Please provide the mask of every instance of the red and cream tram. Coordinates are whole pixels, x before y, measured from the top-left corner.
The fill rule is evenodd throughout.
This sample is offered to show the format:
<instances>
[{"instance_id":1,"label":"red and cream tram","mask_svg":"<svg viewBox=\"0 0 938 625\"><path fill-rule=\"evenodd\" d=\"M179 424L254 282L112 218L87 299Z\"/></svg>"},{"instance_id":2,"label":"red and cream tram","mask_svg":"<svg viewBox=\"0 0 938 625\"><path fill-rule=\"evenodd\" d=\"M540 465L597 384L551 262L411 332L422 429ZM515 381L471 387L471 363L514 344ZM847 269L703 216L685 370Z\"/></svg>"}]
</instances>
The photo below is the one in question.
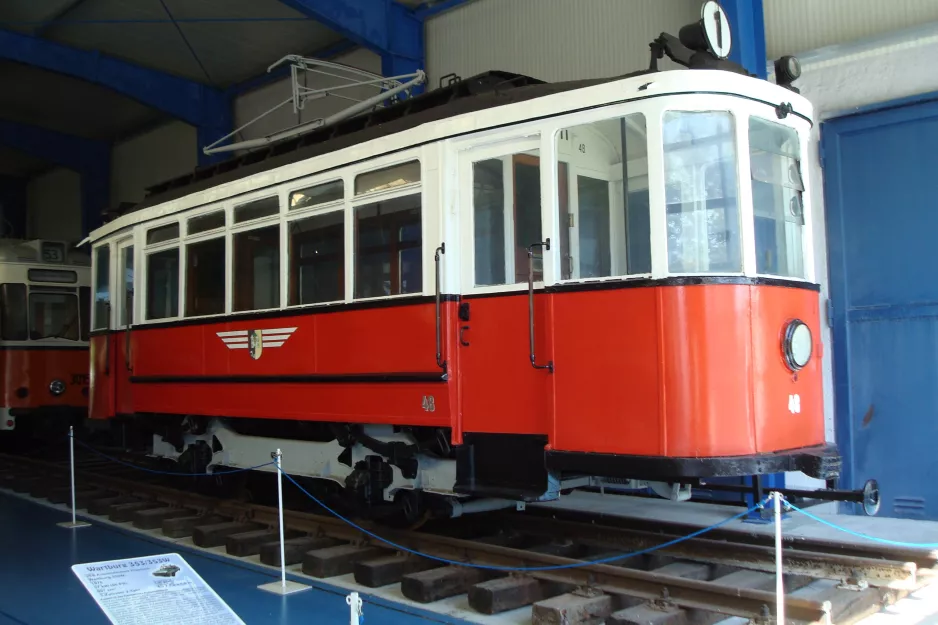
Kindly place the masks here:
<instances>
[{"instance_id":1,"label":"red and cream tram","mask_svg":"<svg viewBox=\"0 0 938 625\"><path fill-rule=\"evenodd\" d=\"M333 481L359 504L410 508L441 496L548 501L564 489L608 480L640 480L666 496L685 498L690 486L705 478L796 471L827 480L837 475L840 459L824 433L818 284L814 275L809 179L802 163L812 122L811 104L793 89L756 79L698 48L689 69L643 72L620 78L553 84L501 72L485 73L256 151L157 188L141 205L91 233L95 294L91 351L91 417L133 425L149 434L149 452L197 471L264 464L278 447L291 474ZM675 59L676 38L663 35L655 45Z\"/></svg>"},{"instance_id":2,"label":"red and cream tram","mask_svg":"<svg viewBox=\"0 0 938 625\"><path fill-rule=\"evenodd\" d=\"M11 431L46 439L50 433L63 433L88 413L88 345L90 322L90 260L87 254L72 250L62 241L0 239L0 372L2 376L0 407L0 439L9 438Z\"/></svg>"}]
</instances>

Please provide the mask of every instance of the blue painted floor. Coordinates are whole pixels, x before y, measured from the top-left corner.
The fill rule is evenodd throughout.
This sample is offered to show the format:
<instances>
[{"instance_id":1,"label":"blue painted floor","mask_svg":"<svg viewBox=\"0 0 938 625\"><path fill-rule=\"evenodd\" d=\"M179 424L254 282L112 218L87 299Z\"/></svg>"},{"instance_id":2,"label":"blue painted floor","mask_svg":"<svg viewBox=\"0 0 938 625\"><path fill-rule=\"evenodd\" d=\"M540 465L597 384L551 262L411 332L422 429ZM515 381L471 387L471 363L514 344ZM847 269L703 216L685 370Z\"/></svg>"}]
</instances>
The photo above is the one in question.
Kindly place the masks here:
<instances>
[{"instance_id":1,"label":"blue painted floor","mask_svg":"<svg viewBox=\"0 0 938 625\"><path fill-rule=\"evenodd\" d=\"M187 549L182 546L132 534L113 527L98 525L73 530L57 527L56 523L70 519L68 514L0 492L0 625L108 625L109 621L69 568L74 564L178 552L239 616L248 625L321 623L343 625L349 622L349 609L345 602L346 591L323 584L314 584L311 590L284 597L258 590L257 586L280 577L257 566ZM364 622L385 625L429 625L433 623L461 624L465 621L419 610L364 595Z\"/></svg>"}]
</instances>

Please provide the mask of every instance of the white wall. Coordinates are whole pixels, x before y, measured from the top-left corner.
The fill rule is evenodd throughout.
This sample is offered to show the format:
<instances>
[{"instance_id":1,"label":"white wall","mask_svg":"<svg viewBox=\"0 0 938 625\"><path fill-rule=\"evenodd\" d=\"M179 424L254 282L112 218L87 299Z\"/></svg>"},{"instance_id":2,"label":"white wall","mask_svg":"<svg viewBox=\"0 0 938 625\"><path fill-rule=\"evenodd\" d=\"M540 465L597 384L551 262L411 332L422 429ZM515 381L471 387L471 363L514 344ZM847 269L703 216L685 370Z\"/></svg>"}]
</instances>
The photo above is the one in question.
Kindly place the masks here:
<instances>
[{"instance_id":1,"label":"white wall","mask_svg":"<svg viewBox=\"0 0 938 625\"><path fill-rule=\"evenodd\" d=\"M78 242L81 234L81 181L79 175L70 169L58 168L32 178L27 185L27 238L44 238Z\"/></svg>"},{"instance_id":2,"label":"white wall","mask_svg":"<svg viewBox=\"0 0 938 625\"><path fill-rule=\"evenodd\" d=\"M438 86L440 77L453 72L464 78L489 70L499 70L518 73L549 82L619 75L646 68L649 61L649 45L663 30L676 35L680 27L699 18L701 2L693 0L477 0L438 15L426 23L426 44L427 70L431 87ZM660 67L667 67L671 62L665 58Z\"/></svg>"},{"instance_id":3,"label":"white wall","mask_svg":"<svg viewBox=\"0 0 938 625\"><path fill-rule=\"evenodd\" d=\"M764 14L767 54L768 58L774 59L786 54L796 54L823 47L857 41L938 20L938 1L928 0L764 0Z\"/></svg>"},{"instance_id":4,"label":"white wall","mask_svg":"<svg viewBox=\"0 0 938 625\"><path fill-rule=\"evenodd\" d=\"M122 202L139 202L145 197L145 188L191 171L198 165L197 137L196 128L182 122L173 121L113 145L111 157L111 205L116 206Z\"/></svg>"}]
</instances>

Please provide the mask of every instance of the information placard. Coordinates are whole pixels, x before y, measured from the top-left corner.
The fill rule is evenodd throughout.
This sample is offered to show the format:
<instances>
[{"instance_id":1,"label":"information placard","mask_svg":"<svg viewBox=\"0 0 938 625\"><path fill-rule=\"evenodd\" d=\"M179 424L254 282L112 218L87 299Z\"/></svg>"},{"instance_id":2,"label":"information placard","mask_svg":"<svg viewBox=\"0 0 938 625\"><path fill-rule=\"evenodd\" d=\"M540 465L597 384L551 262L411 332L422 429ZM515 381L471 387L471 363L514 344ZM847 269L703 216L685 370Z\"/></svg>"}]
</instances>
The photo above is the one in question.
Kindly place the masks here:
<instances>
[{"instance_id":1,"label":"information placard","mask_svg":"<svg viewBox=\"0 0 938 625\"><path fill-rule=\"evenodd\" d=\"M178 553L72 565L72 570L107 616L113 625L153 625L163 623L195 625L244 625L244 623L189 565Z\"/></svg>"}]
</instances>

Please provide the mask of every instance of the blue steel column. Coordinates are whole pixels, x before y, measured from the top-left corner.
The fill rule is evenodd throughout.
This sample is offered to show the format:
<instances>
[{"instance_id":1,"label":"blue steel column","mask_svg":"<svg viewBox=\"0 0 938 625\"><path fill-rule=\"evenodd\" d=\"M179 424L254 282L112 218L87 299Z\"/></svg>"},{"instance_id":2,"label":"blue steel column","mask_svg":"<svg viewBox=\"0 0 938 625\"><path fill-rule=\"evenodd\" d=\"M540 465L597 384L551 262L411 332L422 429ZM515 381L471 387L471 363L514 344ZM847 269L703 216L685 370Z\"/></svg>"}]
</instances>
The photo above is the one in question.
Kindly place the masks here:
<instances>
[{"instance_id":1,"label":"blue steel column","mask_svg":"<svg viewBox=\"0 0 938 625\"><path fill-rule=\"evenodd\" d=\"M765 28L764 21L763 0L721 0L721 4L725 11L730 22L732 38L732 47L729 59L746 68L749 72L763 79L767 78Z\"/></svg>"},{"instance_id":2,"label":"blue steel column","mask_svg":"<svg viewBox=\"0 0 938 625\"><path fill-rule=\"evenodd\" d=\"M767 78L767 62L763 0L719 0L730 22L732 41L730 60L742 65L747 71L763 79ZM783 488L785 484L785 475L781 473L761 476L761 485L767 495L775 488ZM753 506L756 502L753 495L747 494L745 498L747 506ZM745 485L753 486L753 478L745 478Z\"/></svg>"}]
</instances>

